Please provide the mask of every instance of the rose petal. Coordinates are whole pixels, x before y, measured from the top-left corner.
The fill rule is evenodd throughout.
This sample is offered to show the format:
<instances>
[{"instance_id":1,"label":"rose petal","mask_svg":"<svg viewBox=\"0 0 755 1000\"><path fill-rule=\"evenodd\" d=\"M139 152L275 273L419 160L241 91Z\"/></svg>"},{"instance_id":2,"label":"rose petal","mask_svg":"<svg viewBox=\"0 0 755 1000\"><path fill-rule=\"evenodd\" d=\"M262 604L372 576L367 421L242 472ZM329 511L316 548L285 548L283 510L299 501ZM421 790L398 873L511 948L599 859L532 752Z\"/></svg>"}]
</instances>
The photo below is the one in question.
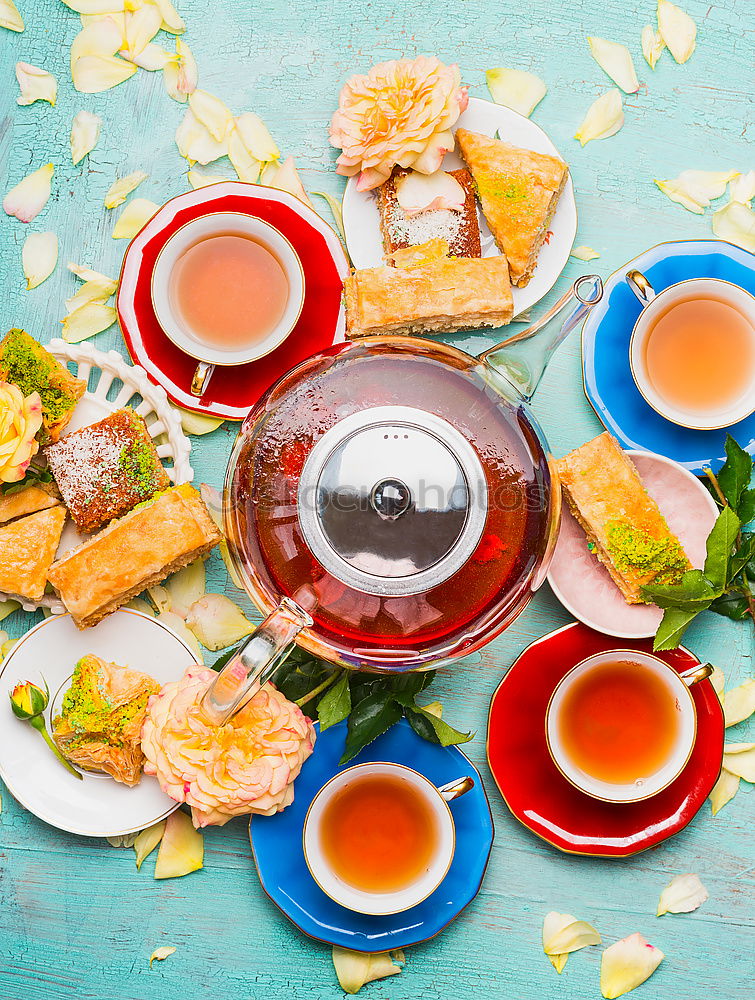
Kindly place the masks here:
<instances>
[{"instance_id":1,"label":"rose petal","mask_svg":"<svg viewBox=\"0 0 755 1000\"><path fill-rule=\"evenodd\" d=\"M167 93L172 99L185 104L190 94L196 89L198 78L198 71L196 62L187 44L180 39L176 37L176 53L165 67L163 79Z\"/></svg>"},{"instance_id":2,"label":"rose petal","mask_svg":"<svg viewBox=\"0 0 755 1000\"><path fill-rule=\"evenodd\" d=\"M86 266L74 264L70 261L67 265L68 270L84 282L100 280L100 279L109 280L106 276Z\"/></svg>"},{"instance_id":3,"label":"rose petal","mask_svg":"<svg viewBox=\"0 0 755 1000\"><path fill-rule=\"evenodd\" d=\"M677 178L665 180L653 180L659 189L673 201L679 203L687 210L696 214L703 214L704 209L710 205L711 201L720 197L725 193L727 184L738 175L736 171L711 171L685 170Z\"/></svg>"},{"instance_id":4,"label":"rose petal","mask_svg":"<svg viewBox=\"0 0 755 1000\"><path fill-rule=\"evenodd\" d=\"M21 16L13 1L14 0L0 0L0 27L19 32L23 32L25 25Z\"/></svg>"},{"instance_id":5,"label":"rose petal","mask_svg":"<svg viewBox=\"0 0 755 1000\"><path fill-rule=\"evenodd\" d=\"M724 696L723 704L726 727L738 724L748 718L755 713L755 678L727 692Z\"/></svg>"},{"instance_id":6,"label":"rose petal","mask_svg":"<svg viewBox=\"0 0 755 1000\"><path fill-rule=\"evenodd\" d=\"M84 57L93 56L102 57L113 56L124 44L124 32L120 22L113 17L99 17L88 22L75 37L70 48L70 62L72 73L76 62Z\"/></svg>"},{"instance_id":7,"label":"rose petal","mask_svg":"<svg viewBox=\"0 0 755 1000\"><path fill-rule=\"evenodd\" d=\"M547 91L546 85L539 77L532 73L516 69L498 67L486 71L486 80L489 90L494 102L507 107L527 117L531 115L537 105L543 98Z\"/></svg>"},{"instance_id":8,"label":"rose petal","mask_svg":"<svg viewBox=\"0 0 755 1000\"><path fill-rule=\"evenodd\" d=\"M600 37L588 36L588 42L592 56L604 72L623 90L627 93L636 93L639 88L639 84L630 52L624 45Z\"/></svg>"},{"instance_id":9,"label":"rose petal","mask_svg":"<svg viewBox=\"0 0 755 1000\"><path fill-rule=\"evenodd\" d=\"M206 574L204 561L201 557L171 576L165 583L165 588L169 596L173 612L184 619L188 616L192 605L203 597L206 592Z\"/></svg>"},{"instance_id":10,"label":"rose petal","mask_svg":"<svg viewBox=\"0 0 755 1000\"><path fill-rule=\"evenodd\" d=\"M584 261L588 261L599 258L601 255L589 246L580 246L572 249L570 256L576 259Z\"/></svg>"},{"instance_id":11,"label":"rose petal","mask_svg":"<svg viewBox=\"0 0 755 1000\"><path fill-rule=\"evenodd\" d=\"M72 78L75 88L81 93L99 93L116 86L130 78L136 71L136 65L115 56L90 55L79 58L72 67Z\"/></svg>"},{"instance_id":12,"label":"rose petal","mask_svg":"<svg viewBox=\"0 0 755 1000\"><path fill-rule=\"evenodd\" d=\"M69 314L89 302L106 302L113 295L117 288L117 281L85 268L80 269L84 274L88 273L93 276L85 281L79 289L71 296L64 301ZM69 269L73 269L74 265L69 265Z\"/></svg>"},{"instance_id":13,"label":"rose petal","mask_svg":"<svg viewBox=\"0 0 755 1000\"><path fill-rule=\"evenodd\" d=\"M153 0L160 11L162 16L162 30L172 34L182 34L186 29L185 24L172 3L168 0Z\"/></svg>"},{"instance_id":14,"label":"rose petal","mask_svg":"<svg viewBox=\"0 0 755 1000\"><path fill-rule=\"evenodd\" d=\"M6 635L0 646L0 662L7 657L10 652L19 640L20 639L9 639Z\"/></svg>"},{"instance_id":15,"label":"rose petal","mask_svg":"<svg viewBox=\"0 0 755 1000\"><path fill-rule=\"evenodd\" d=\"M123 210L116 223L112 233L112 239L129 239L134 237L153 216L160 206L148 199L142 198L135 198L130 201Z\"/></svg>"},{"instance_id":16,"label":"rose petal","mask_svg":"<svg viewBox=\"0 0 755 1000\"><path fill-rule=\"evenodd\" d=\"M280 157L280 152L267 127L259 116L251 112L245 112L234 119L235 130L249 153L255 159L262 162L277 161Z\"/></svg>"},{"instance_id":17,"label":"rose petal","mask_svg":"<svg viewBox=\"0 0 755 1000\"><path fill-rule=\"evenodd\" d=\"M187 178L191 186L194 190L217 183L230 181L236 179L230 176L207 172L197 167L193 167L187 173ZM219 425L224 421L220 420L212 427L207 430L201 431L194 431L190 433L206 433ZM201 418L208 420L211 418ZM192 416L197 416L193 413Z\"/></svg>"},{"instance_id":18,"label":"rose petal","mask_svg":"<svg viewBox=\"0 0 755 1000\"><path fill-rule=\"evenodd\" d=\"M70 140L73 164L77 164L95 148L99 137L102 124L101 117L89 111L82 110L73 118Z\"/></svg>"},{"instance_id":19,"label":"rose petal","mask_svg":"<svg viewBox=\"0 0 755 1000\"><path fill-rule=\"evenodd\" d=\"M177 406L173 406L179 413L183 429L186 433L200 436L214 431L224 423L224 418L219 418L187 410ZM217 181L227 180L225 178L217 178Z\"/></svg>"},{"instance_id":20,"label":"rose petal","mask_svg":"<svg viewBox=\"0 0 755 1000\"><path fill-rule=\"evenodd\" d=\"M245 145L235 125L229 136L228 145L228 156L236 172L238 179L248 183L257 183L262 163L253 157Z\"/></svg>"},{"instance_id":21,"label":"rose petal","mask_svg":"<svg viewBox=\"0 0 755 1000\"><path fill-rule=\"evenodd\" d=\"M739 789L741 780L739 776L731 773L723 768L716 783L709 796L711 803L713 817L735 796Z\"/></svg>"},{"instance_id":22,"label":"rose petal","mask_svg":"<svg viewBox=\"0 0 755 1000\"><path fill-rule=\"evenodd\" d=\"M661 55L665 45L661 34L650 25L646 25L642 30L641 37L641 45L644 58L651 68L654 69L657 62Z\"/></svg>"},{"instance_id":23,"label":"rose petal","mask_svg":"<svg viewBox=\"0 0 755 1000\"><path fill-rule=\"evenodd\" d=\"M755 743L749 742L739 742L735 743L725 744L724 749L724 754L734 755L748 752L755 749Z\"/></svg>"},{"instance_id":24,"label":"rose petal","mask_svg":"<svg viewBox=\"0 0 755 1000\"><path fill-rule=\"evenodd\" d=\"M228 140L227 136L222 142L215 140L206 127L199 122L189 107L176 132L175 139L180 153L192 164L198 162L204 165L228 154Z\"/></svg>"},{"instance_id":25,"label":"rose petal","mask_svg":"<svg viewBox=\"0 0 755 1000\"><path fill-rule=\"evenodd\" d=\"M20 602L13 600L4 600L0 602L0 621L4 620L21 607ZM7 634L2 633L5 637L7 640Z\"/></svg>"},{"instance_id":26,"label":"rose petal","mask_svg":"<svg viewBox=\"0 0 755 1000\"><path fill-rule=\"evenodd\" d=\"M119 848L128 848L132 847L137 837L137 833L128 833L130 834L118 835L105 838L112 847Z\"/></svg>"},{"instance_id":27,"label":"rose petal","mask_svg":"<svg viewBox=\"0 0 755 1000\"><path fill-rule=\"evenodd\" d=\"M542 935L544 952L549 956L564 955L591 945L601 944L601 938L596 929L586 922L578 919L569 914L563 914L551 911L544 918Z\"/></svg>"},{"instance_id":28,"label":"rose petal","mask_svg":"<svg viewBox=\"0 0 755 1000\"><path fill-rule=\"evenodd\" d=\"M204 847L203 837L194 827L188 815L179 810L167 817L165 830L161 841L154 874L155 879L181 877L202 868Z\"/></svg>"},{"instance_id":29,"label":"rose petal","mask_svg":"<svg viewBox=\"0 0 755 1000\"><path fill-rule=\"evenodd\" d=\"M340 986L348 994L354 995L367 983L401 973L401 966L393 963L392 952L369 954L349 950L333 945L332 954L332 959Z\"/></svg>"},{"instance_id":30,"label":"rose petal","mask_svg":"<svg viewBox=\"0 0 755 1000\"><path fill-rule=\"evenodd\" d=\"M146 179L148 175L142 171L136 171L128 175L115 181L111 186L105 196L104 201L105 208L111 209L123 203L126 199L128 195Z\"/></svg>"},{"instance_id":31,"label":"rose petal","mask_svg":"<svg viewBox=\"0 0 755 1000\"><path fill-rule=\"evenodd\" d=\"M256 625L246 618L239 607L225 595L212 593L206 594L191 606L186 621L188 627L206 648L215 651L234 645L256 630Z\"/></svg>"},{"instance_id":32,"label":"rose petal","mask_svg":"<svg viewBox=\"0 0 755 1000\"><path fill-rule=\"evenodd\" d=\"M33 104L37 100L47 101L51 106L55 105L57 93L57 80L52 74L26 62L17 62L15 70L20 89L20 95L17 99L17 103L24 106Z\"/></svg>"},{"instance_id":33,"label":"rose petal","mask_svg":"<svg viewBox=\"0 0 755 1000\"><path fill-rule=\"evenodd\" d=\"M154 960L162 961L177 951L175 947L167 946L156 948L150 957L149 962L150 969Z\"/></svg>"},{"instance_id":34,"label":"rose petal","mask_svg":"<svg viewBox=\"0 0 755 1000\"><path fill-rule=\"evenodd\" d=\"M755 783L755 744L729 744L724 746L723 768L733 774L738 776L748 782Z\"/></svg>"},{"instance_id":35,"label":"rose petal","mask_svg":"<svg viewBox=\"0 0 755 1000\"><path fill-rule=\"evenodd\" d=\"M346 237L343 216L342 204L330 194L326 192L312 192L312 194L323 198L327 203L330 209L342 239L345 243Z\"/></svg>"},{"instance_id":36,"label":"rose petal","mask_svg":"<svg viewBox=\"0 0 755 1000\"><path fill-rule=\"evenodd\" d=\"M77 308L62 320L63 329L62 334L63 340L69 343L78 343L91 337L107 329L115 323L117 318L116 310L100 301L89 301Z\"/></svg>"},{"instance_id":37,"label":"rose petal","mask_svg":"<svg viewBox=\"0 0 755 1000\"><path fill-rule=\"evenodd\" d=\"M738 202L749 206L751 201L755 195L755 170L750 170L749 172L740 174L733 178L729 185L729 197L731 202Z\"/></svg>"},{"instance_id":38,"label":"rose petal","mask_svg":"<svg viewBox=\"0 0 755 1000\"><path fill-rule=\"evenodd\" d=\"M31 222L44 208L50 196L51 190L51 182L54 172L54 167L52 163L48 163L24 178L7 193L3 201L3 208L7 214L15 217L25 223Z\"/></svg>"},{"instance_id":39,"label":"rose petal","mask_svg":"<svg viewBox=\"0 0 755 1000\"><path fill-rule=\"evenodd\" d=\"M125 43L123 47L124 51L131 58L138 56L152 40L160 29L162 22L161 12L155 4L145 1L139 9L127 12L125 22Z\"/></svg>"},{"instance_id":40,"label":"rose petal","mask_svg":"<svg viewBox=\"0 0 755 1000\"><path fill-rule=\"evenodd\" d=\"M747 205L736 202L731 202L712 214L712 231L719 238L735 244L751 252L755 252L755 212Z\"/></svg>"},{"instance_id":41,"label":"rose petal","mask_svg":"<svg viewBox=\"0 0 755 1000\"><path fill-rule=\"evenodd\" d=\"M725 677L723 671L715 665L709 679L720 700L721 700L724 691L725 681Z\"/></svg>"},{"instance_id":42,"label":"rose petal","mask_svg":"<svg viewBox=\"0 0 755 1000\"><path fill-rule=\"evenodd\" d=\"M121 12L125 9L125 0L61 0L66 6L80 14L87 15L100 15Z\"/></svg>"},{"instance_id":43,"label":"rose petal","mask_svg":"<svg viewBox=\"0 0 755 1000\"><path fill-rule=\"evenodd\" d=\"M56 266L58 257L58 236L52 232L43 233L31 233L25 240L22 252L22 261L24 274L27 280L27 290L35 288L48 278Z\"/></svg>"},{"instance_id":44,"label":"rose petal","mask_svg":"<svg viewBox=\"0 0 755 1000\"><path fill-rule=\"evenodd\" d=\"M709 898L709 894L701 882L698 876L694 874L683 874L675 877L663 890L660 895L657 911L657 916L661 916L667 913L685 913L694 911Z\"/></svg>"},{"instance_id":45,"label":"rose petal","mask_svg":"<svg viewBox=\"0 0 755 1000\"><path fill-rule=\"evenodd\" d=\"M314 208L304 189L293 161L293 158L289 156L283 163L275 173L269 183L274 188L286 191L294 195L312 208Z\"/></svg>"},{"instance_id":46,"label":"rose petal","mask_svg":"<svg viewBox=\"0 0 755 1000\"><path fill-rule=\"evenodd\" d=\"M401 208L408 217L432 210L445 209L459 212L463 210L466 199L466 192L459 182L450 173L440 170L432 174L426 175L411 171L400 178L395 187L396 200Z\"/></svg>"},{"instance_id":47,"label":"rose petal","mask_svg":"<svg viewBox=\"0 0 755 1000\"><path fill-rule=\"evenodd\" d=\"M137 870L140 870L141 866L144 861L159 844L164 834L166 825L166 821L163 820L146 829L141 831L137 836L133 845L135 853L135 861Z\"/></svg>"},{"instance_id":48,"label":"rose petal","mask_svg":"<svg viewBox=\"0 0 755 1000\"><path fill-rule=\"evenodd\" d=\"M158 71L163 70L169 65L173 58L172 54L157 44L150 42L136 55L131 54L126 50L120 50L119 55L139 67L148 71Z\"/></svg>"},{"instance_id":49,"label":"rose petal","mask_svg":"<svg viewBox=\"0 0 755 1000\"><path fill-rule=\"evenodd\" d=\"M636 988L648 979L661 963L665 956L661 950L649 944L641 934L635 933L611 945L603 952L601 962L600 985L603 996L607 1000L613 1000Z\"/></svg>"},{"instance_id":50,"label":"rose petal","mask_svg":"<svg viewBox=\"0 0 755 1000\"><path fill-rule=\"evenodd\" d=\"M165 612L159 616L159 621L170 629L189 646L199 662L203 662L203 655L196 637L189 629L183 619L173 612Z\"/></svg>"},{"instance_id":51,"label":"rose petal","mask_svg":"<svg viewBox=\"0 0 755 1000\"><path fill-rule=\"evenodd\" d=\"M198 123L204 126L213 138L218 142L226 141L234 122L233 116L227 106L218 98L203 90L195 89L188 97L189 106Z\"/></svg>"},{"instance_id":52,"label":"rose petal","mask_svg":"<svg viewBox=\"0 0 755 1000\"><path fill-rule=\"evenodd\" d=\"M575 136L580 142L582 146L593 140L607 138L617 133L624 124L624 117L621 94L619 90L614 88L601 96L591 105Z\"/></svg>"},{"instance_id":53,"label":"rose petal","mask_svg":"<svg viewBox=\"0 0 755 1000\"><path fill-rule=\"evenodd\" d=\"M170 595L165 587L161 585L157 585L147 589L151 600L157 608L158 614L167 613L172 611L172 603Z\"/></svg>"},{"instance_id":54,"label":"rose petal","mask_svg":"<svg viewBox=\"0 0 755 1000\"><path fill-rule=\"evenodd\" d=\"M123 606L127 608L134 610L152 617L156 617L154 610L148 602L140 598L134 598Z\"/></svg>"},{"instance_id":55,"label":"rose petal","mask_svg":"<svg viewBox=\"0 0 755 1000\"><path fill-rule=\"evenodd\" d=\"M694 51L696 42L696 25L692 18L685 12L668 0L659 0L657 11L658 30L663 40L677 63L683 63L687 61Z\"/></svg>"}]
</instances>

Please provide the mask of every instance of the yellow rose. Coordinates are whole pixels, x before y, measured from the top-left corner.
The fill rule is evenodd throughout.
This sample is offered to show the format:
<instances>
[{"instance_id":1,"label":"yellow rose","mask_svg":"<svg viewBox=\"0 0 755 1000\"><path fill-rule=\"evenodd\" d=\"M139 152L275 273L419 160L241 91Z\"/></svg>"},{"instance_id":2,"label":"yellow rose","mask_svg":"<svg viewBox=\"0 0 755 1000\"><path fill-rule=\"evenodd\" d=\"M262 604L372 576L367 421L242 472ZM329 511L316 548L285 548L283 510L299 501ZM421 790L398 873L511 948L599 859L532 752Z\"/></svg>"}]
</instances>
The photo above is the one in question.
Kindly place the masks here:
<instances>
[{"instance_id":1,"label":"yellow rose","mask_svg":"<svg viewBox=\"0 0 755 1000\"><path fill-rule=\"evenodd\" d=\"M11 384L0 382L0 482L15 483L23 479L32 458L37 452L39 447L36 437L42 423L42 406L39 394L35 392L25 399L17 386Z\"/></svg>"}]
</instances>

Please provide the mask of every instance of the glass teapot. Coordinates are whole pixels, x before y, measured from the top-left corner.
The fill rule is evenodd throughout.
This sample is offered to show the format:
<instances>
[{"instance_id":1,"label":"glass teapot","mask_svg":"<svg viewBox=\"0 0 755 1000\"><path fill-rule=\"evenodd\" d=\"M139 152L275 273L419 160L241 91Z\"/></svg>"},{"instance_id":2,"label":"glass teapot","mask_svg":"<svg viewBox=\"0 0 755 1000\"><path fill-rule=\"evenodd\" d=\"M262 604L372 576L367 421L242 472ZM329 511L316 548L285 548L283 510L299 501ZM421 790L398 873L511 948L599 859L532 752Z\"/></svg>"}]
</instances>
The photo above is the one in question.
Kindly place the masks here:
<instances>
[{"instance_id":1,"label":"glass teapot","mask_svg":"<svg viewBox=\"0 0 755 1000\"><path fill-rule=\"evenodd\" d=\"M408 337L371 337L339 345L302 363L279 380L256 404L242 425L227 468L224 497L224 525L232 560L242 585L266 619L221 671L204 696L203 708L209 720L221 725L272 675L296 643L317 656L347 668L377 672L429 669L474 651L494 638L515 619L544 580L558 531L561 495L545 439L527 405L553 352L603 295L599 276L582 276L539 322L475 357L442 343Z\"/></svg>"}]
</instances>

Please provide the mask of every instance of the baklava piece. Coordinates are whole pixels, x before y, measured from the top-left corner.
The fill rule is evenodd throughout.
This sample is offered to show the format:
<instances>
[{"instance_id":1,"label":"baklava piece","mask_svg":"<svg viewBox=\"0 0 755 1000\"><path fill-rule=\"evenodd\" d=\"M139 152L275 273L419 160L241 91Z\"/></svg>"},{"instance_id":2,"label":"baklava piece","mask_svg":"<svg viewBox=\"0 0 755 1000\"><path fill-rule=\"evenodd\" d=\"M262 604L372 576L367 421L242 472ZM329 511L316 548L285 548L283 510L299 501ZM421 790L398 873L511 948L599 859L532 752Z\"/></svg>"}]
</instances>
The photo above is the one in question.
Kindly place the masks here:
<instances>
[{"instance_id":1,"label":"baklava piece","mask_svg":"<svg viewBox=\"0 0 755 1000\"><path fill-rule=\"evenodd\" d=\"M20 518L0 526L0 591L22 597L36 602L44 595L48 579L48 573L54 560L66 518L66 510L61 504Z\"/></svg>"}]
</instances>

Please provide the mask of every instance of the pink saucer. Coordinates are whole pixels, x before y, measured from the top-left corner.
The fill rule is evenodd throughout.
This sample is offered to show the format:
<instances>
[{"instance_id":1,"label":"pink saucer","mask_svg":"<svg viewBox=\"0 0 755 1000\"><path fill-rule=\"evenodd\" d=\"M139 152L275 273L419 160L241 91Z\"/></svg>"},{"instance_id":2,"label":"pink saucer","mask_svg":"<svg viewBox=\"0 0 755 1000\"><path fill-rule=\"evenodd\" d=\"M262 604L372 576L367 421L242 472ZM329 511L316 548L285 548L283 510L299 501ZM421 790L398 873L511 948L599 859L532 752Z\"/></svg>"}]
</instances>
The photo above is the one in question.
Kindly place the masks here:
<instances>
[{"instance_id":1,"label":"pink saucer","mask_svg":"<svg viewBox=\"0 0 755 1000\"><path fill-rule=\"evenodd\" d=\"M623 638L646 638L654 635L662 617L662 611L654 605L628 605L605 568L589 550L584 532L564 504L558 540L547 578L555 594L564 606L579 620L602 633ZM650 452L627 450L626 454L632 459L649 494L656 501L670 528L677 536L694 567L703 568L706 552L706 540L719 512L715 502L703 484L692 474L676 462Z\"/></svg>"}]
</instances>

